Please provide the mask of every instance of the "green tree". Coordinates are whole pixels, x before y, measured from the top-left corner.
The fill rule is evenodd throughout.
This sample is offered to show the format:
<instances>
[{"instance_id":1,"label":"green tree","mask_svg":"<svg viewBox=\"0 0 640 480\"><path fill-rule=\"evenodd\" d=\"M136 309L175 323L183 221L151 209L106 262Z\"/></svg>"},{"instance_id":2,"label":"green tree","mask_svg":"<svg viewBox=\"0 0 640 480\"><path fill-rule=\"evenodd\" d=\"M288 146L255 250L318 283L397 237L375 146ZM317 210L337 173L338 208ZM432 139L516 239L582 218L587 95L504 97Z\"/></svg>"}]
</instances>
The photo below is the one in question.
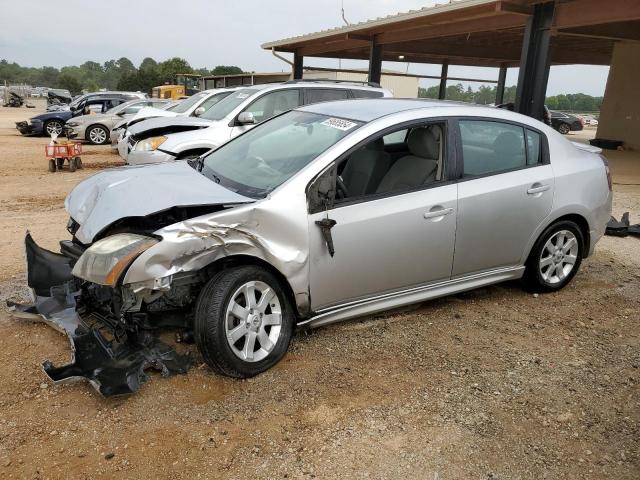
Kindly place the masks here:
<instances>
[{"instance_id":1,"label":"green tree","mask_svg":"<svg viewBox=\"0 0 640 480\"><path fill-rule=\"evenodd\" d=\"M212 75L228 75L241 74L244 72L243 71L240 67L236 66L231 66L217 65L211 72Z\"/></svg>"},{"instance_id":2,"label":"green tree","mask_svg":"<svg viewBox=\"0 0 640 480\"><path fill-rule=\"evenodd\" d=\"M60 88L67 89L72 95L76 95L82 93L82 85L78 79L73 75L69 73L64 73L60 75L59 84Z\"/></svg>"},{"instance_id":3,"label":"green tree","mask_svg":"<svg viewBox=\"0 0 640 480\"><path fill-rule=\"evenodd\" d=\"M177 57L173 57L158 64L160 79L161 83L173 83L177 74L186 73L192 73L193 70L189 64L185 59Z\"/></svg>"}]
</instances>

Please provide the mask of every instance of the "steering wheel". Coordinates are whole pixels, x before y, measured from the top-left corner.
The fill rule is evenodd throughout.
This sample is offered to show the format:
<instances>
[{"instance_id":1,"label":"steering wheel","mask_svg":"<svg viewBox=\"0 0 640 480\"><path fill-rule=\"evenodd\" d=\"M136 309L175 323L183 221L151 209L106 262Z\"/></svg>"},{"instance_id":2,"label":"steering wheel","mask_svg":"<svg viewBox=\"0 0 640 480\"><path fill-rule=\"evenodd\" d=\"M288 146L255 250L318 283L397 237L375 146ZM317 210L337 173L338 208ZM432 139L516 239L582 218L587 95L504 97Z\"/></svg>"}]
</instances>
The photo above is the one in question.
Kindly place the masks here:
<instances>
[{"instance_id":1,"label":"steering wheel","mask_svg":"<svg viewBox=\"0 0 640 480\"><path fill-rule=\"evenodd\" d=\"M349 197L348 190L341 177L337 175L336 180L336 192L338 197L342 199Z\"/></svg>"}]
</instances>

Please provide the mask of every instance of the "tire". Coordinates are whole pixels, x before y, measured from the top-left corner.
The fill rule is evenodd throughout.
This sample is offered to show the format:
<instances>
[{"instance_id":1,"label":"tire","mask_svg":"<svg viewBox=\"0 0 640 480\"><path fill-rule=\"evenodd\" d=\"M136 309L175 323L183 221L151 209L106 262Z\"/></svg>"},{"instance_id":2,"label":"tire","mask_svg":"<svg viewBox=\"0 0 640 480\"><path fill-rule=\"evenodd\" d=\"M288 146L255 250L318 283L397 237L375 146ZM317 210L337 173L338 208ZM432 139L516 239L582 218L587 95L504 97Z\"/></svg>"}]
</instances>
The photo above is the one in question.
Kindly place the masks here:
<instances>
[{"instance_id":1,"label":"tire","mask_svg":"<svg viewBox=\"0 0 640 480\"><path fill-rule=\"evenodd\" d=\"M57 133L58 136L62 135L64 126L62 122L58 120L50 120L45 122L43 126L43 130L46 135L50 136L54 133Z\"/></svg>"},{"instance_id":2,"label":"tire","mask_svg":"<svg viewBox=\"0 0 640 480\"><path fill-rule=\"evenodd\" d=\"M56 171L56 160L54 159L49 159L48 166L48 171L52 173L55 173Z\"/></svg>"},{"instance_id":3,"label":"tire","mask_svg":"<svg viewBox=\"0 0 640 480\"><path fill-rule=\"evenodd\" d=\"M71 172L75 172L77 168L76 158L74 157L68 159L69 165L69 171Z\"/></svg>"},{"instance_id":4,"label":"tire","mask_svg":"<svg viewBox=\"0 0 640 480\"><path fill-rule=\"evenodd\" d=\"M83 167L82 161L81 157L75 157L76 168L78 169L82 169Z\"/></svg>"},{"instance_id":5,"label":"tire","mask_svg":"<svg viewBox=\"0 0 640 480\"><path fill-rule=\"evenodd\" d=\"M201 291L196 303L194 332L197 346L207 364L215 371L221 374L238 378L249 378L265 371L277 363L286 353L292 334L294 323L293 311L282 286L275 276L265 269L257 266L240 266L223 270L214 276ZM251 295L252 289L247 285L253 285L253 302L247 302L247 292ZM235 344L227 336L235 333ZM249 304L255 308L246 309ZM232 314L232 301L235 305ZM264 306L263 298L268 301Z\"/></svg>"},{"instance_id":6,"label":"tire","mask_svg":"<svg viewBox=\"0 0 640 480\"><path fill-rule=\"evenodd\" d=\"M534 245L527 262L523 279L526 287L530 290L543 293L560 290L570 282L579 270L584 253L584 236L577 224L568 220L564 220L554 223L543 232ZM559 240L564 243L557 245Z\"/></svg>"},{"instance_id":7,"label":"tire","mask_svg":"<svg viewBox=\"0 0 640 480\"><path fill-rule=\"evenodd\" d=\"M62 169L64 165L64 159L62 158L58 158L54 161L56 162L56 166L58 170L62 170Z\"/></svg>"},{"instance_id":8,"label":"tire","mask_svg":"<svg viewBox=\"0 0 640 480\"><path fill-rule=\"evenodd\" d=\"M109 131L104 127L100 125L93 125L88 128L86 132L86 139L92 144L99 145L103 145L110 142Z\"/></svg>"},{"instance_id":9,"label":"tire","mask_svg":"<svg viewBox=\"0 0 640 480\"><path fill-rule=\"evenodd\" d=\"M570 127L569 125L565 123L561 123L558 127L558 130L561 134L566 135L571 131Z\"/></svg>"}]
</instances>

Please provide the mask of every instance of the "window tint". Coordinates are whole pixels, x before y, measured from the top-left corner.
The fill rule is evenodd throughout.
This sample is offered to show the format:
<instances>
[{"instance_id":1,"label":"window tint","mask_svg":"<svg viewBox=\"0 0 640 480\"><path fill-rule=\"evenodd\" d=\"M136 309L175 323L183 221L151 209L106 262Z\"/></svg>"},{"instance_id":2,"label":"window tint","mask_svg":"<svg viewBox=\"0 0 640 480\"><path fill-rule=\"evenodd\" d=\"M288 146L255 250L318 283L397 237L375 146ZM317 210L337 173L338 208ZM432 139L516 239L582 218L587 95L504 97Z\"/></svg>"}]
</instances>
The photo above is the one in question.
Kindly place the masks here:
<instances>
[{"instance_id":1,"label":"window tint","mask_svg":"<svg viewBox=\"0 0 640 480\"><path fill-rule=\"evenodd\" d=\"M491 121L461 120L459 124L460 128L464 165L464 176L475 176L501 172L524 167L526 163L524 132L522 127L504 123Z\"/></svg>"},{"instance_id":2,"label":"window tint","mask_svg":"<svg viewBox=\"0 0 640 480\"><path fill-rule=\"evenodd\" d=\"M534 165L542 163L541 156L541 137L539 133L530 130L526 130L527 144L527 165Z\"/></svg>"},{"instance_id":3,"label":"window tint","mask_svg":"<svg viewBox=\"0 0 640 480\"><path fill-rule=\"evenodd\" d=\"M253 113L256 123L259 123L281 113L290 110L299 106L299 89L287 89L269 93L261 97L248 107L245 111Z\"/></svg>"},{"instance_id":4,"label":"window tint","mask_svg":"<svg viewBox=\"0 0 640 480\"><path fill-rule=\"evenodd\" d=\"M353 89L355 90L351 90L354 97L355 98L379 98L383 97L383 93L382 91L370 90L357 90Z\"/></svg>"},{"instance_id":5,"label":"window tint","mask_svg":"<svg viewBox=\"0 0 640 480\"><path fill-rule=\"evenodd\" d=\"M348 98L348 90L333 89L307 88L307 104L319 103L320 102L339 100L343 100Z\"/></svg>"}]
</instances>

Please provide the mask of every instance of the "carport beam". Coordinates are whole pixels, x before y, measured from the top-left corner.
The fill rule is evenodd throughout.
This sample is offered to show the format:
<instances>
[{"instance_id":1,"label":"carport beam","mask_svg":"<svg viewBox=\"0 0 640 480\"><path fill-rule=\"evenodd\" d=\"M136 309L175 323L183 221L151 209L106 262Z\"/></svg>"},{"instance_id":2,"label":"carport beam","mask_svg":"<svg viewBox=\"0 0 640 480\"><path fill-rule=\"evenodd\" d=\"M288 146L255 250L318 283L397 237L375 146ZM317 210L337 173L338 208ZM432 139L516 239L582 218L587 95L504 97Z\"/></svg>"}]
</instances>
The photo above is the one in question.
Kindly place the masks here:
<instances>
[{"instance_id":1,"label":"carport beam","mask_svg":"<svg viewBox=\"0 0 640 480\"><path fill-rule=\"evenodd\" d=\"M294 53L293 70L293 79L296 80L301 80L303 77L303 65L304 57L297 52Z\"/></svg>"},{"instance_id":2,"label":"carport beam","mask_svg":"<svg viewBox=\"0 0 640 480\"><path fill-rule=\"evenodd\" d=\"M496 95L495 104L498 105L504 103L504 93L506 80L507 68L506 66L501 66L499 72L498 81L496 89Z\"/></svg>"},{"instance_id":3,"label":"carport beam","mask_svg":"<svg viewBox=\"0 0 640 480\"><path fill-rule=\"evenodd\" d=\"M369 63L368 80L370 82L380 84L381 80L382 64L382 47L376 44L375 39L371 42Z\"/></svg>"},{"instance_id":4,"label":"carport beam","mask_svg":"<svg viewBox=\"0 0 640 480\"><path fill-rule=\"evenodd\" d=\"M444 61L442 65L438 98L443 101L446 97L447 78L448 74L448 61Z\"/></svg>"}]
</instances>

